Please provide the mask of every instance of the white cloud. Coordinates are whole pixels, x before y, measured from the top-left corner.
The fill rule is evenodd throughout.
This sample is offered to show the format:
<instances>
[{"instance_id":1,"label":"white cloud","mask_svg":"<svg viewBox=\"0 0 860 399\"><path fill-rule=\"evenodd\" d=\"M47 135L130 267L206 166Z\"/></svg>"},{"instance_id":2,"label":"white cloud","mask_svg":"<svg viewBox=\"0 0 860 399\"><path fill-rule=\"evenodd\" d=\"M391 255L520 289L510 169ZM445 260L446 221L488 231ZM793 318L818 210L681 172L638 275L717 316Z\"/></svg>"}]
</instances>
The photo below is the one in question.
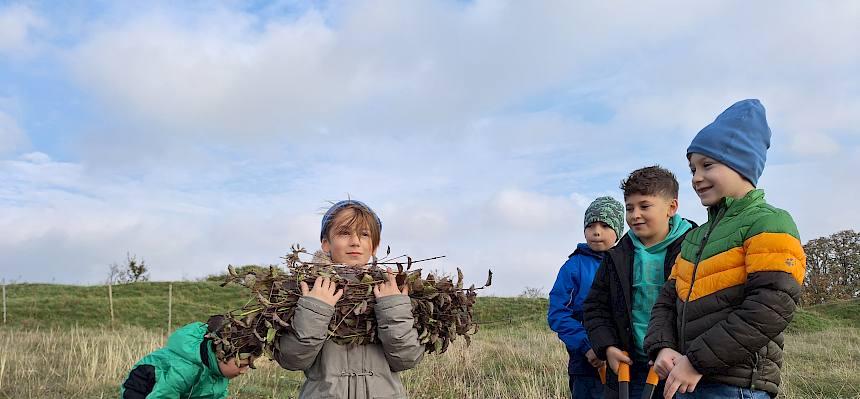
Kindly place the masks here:
<instances>
[{"instance_id":1,"label":"white cloud","mask_svg":"<svg viewBox=\"0 0 860 399\"><path fill-rule=\"evenodd\" d=\"M369 1L342 5L331 19L314 9L294 21L275 19L262 22L243 12L222 10L203 15L190 24L162 9L145 11L128 23L100 25L71 53L70 63L85 86L102 96L108 104L171 128L189 131L214 131L229 135L266 135L334 129L377 131L382 127L456 126L562 83L587 82L603 71L598 68L602 59L635 48L629 37L652 45L684 32L694 24L701 7L674 7L672 14L665 14L658 7L629 5L626 13L602 4L557 2L544 8L525 3L478 2L459 5L429 1L406 3ZM659 16L668 21L662 24L644 24L640 21Z\"/></svg>"},{"instance_id":2,"label":"white cloud","mask_svg":"<svg viewBox=\"0 0 860 399\"><path fill-rule=\"evenodd\" d=\"M490 202L488 217L495 221L500 221L503 229L519 229L529 231L541 231L568 225L567 219L574 215L582 214L581 210L575 208L573 203L565 198L552 197L535 193L513 189L509 189L498 192Z\"/></svg>"},{"instance_id":3,"label":"white cloud","mask_svg":"<svg viewBox=\"0 0 860 399\"><path fill-rule=\"evenodd\" d=\"M0 154L10 153L26 145L28 142L27 138L15 119L1 111L0 112Z\"/></svg>"},{"instance_id":4,"label":"white cloud","mask_svg":"<svg viewBox=\"0 0 860 399\"><path fill-rule=\"evenodd\" d=\"M42 164L50 162L51 160L50 156L41 152L32 152L23 154L19 158L20 160L29 162L35 164Z\"/></svg>"},{"instance_id":5,"label":"white cloud","mask_svg":"<svg viewBox=\"0 0 860 399\"><path fill-rule=\"evenodd\" d=\"M825 134L814 132L807 132L793 135L790 145L791 150L796 153L803 155L826 156L832 156L837 154L840 150L840 145L837 141Z\"/></svg>"},{"instance_id":6,"label":"white cloud","mask_svg":"<svg viewBox=\"0 0 860 399\"><path fill-rule=\"evenodd\" d=\"M32 50L34 43L33 33L37 30L43 28L45 24L44 20L33 12L30 8L24 5L16 4L9 4L4 7L0 7L0 54L7 53L7 54L22 53Z\"/></svg>"},{"instance_id":7,"label":"white cloud","mask_svg":"<svg viewBox=\"0 0 860 399\"><path fill-rule=\"evenodd\" d=\"M617 183L634 168L659 163L675 171L681 181L682 214L703 223L705 212L690 189L683 152L692 136L732 102L747 97L761 98L775 135L762 185L773 203L792 211L805 239L860 225L848 201L858 195L851 172L856 169L860 101L858 4L846 1L827 4L654 2L624 6L602 2L479 2L348 2L285 17L203 6L189 12L167 3L154 6L127 4L82 17L70 35L57 41L60 55L82 91L68 98L95 97L100 120L80 127L80 132L55 132L32 141L51 145L0 163L0 248L5 273L37 281L44 274L65 281L90 283L102 279L108 265L131 251L147 259L157 280L196 277L219 271L228 263L273 263L294 241L315 249L321 206L348 195L369 202L384 218L383 246L418 257L448 255L437 268L463 267L469 280L480 282L490 266L497 274L495 293L516 294L525 286L549 288L560 264L582 238L581 213L594 197L608 194L621 199ZM0 145L17 154L28 146L16 122L0 113ZM42 115L45 98L39 97L14 114ZM30 43L34 25L30 23L23 43ZM45 265L37 276L32 265Z\"/></svg>"}]
</instances>

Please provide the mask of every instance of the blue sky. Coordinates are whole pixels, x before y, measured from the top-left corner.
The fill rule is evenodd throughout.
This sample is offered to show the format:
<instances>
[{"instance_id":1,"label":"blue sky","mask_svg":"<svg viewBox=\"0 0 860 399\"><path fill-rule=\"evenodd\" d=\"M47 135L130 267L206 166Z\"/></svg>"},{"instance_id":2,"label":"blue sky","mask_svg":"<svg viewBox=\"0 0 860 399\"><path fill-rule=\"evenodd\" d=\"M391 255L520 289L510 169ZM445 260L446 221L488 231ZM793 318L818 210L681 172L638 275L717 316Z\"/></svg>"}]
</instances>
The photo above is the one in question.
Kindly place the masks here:
<instances>
[{"instance_id":1,"label":"blue sky","mask_svg":"<svg viewBox=\"0 0 860 399\"><path fill-rule=\"evenodd\" d=\"M804 241L845 229L860 229L860 214L852 201L859 193L856 171L860 165L860 58L860 5L849 0L824 3L663 1L638 4L603 2L425 1L237 2L65 2L0 2L0 230L0 277L6 281L93 284L104 281L110 264L133 252L147 261L155 280L192 279L222 271L227 264L276 263L293 242L316 248L319 218L327 203L350 196L368 202L384 219L383 245L415 257L449 256L434 267L448 272L458 265L478 283L490 267L498 275L492 294L514 295L526 286L550 288L560 265L582 237L582 214L590 199L606 194L621 198L617 183L635 168L659 163L674 171L681 182L681 214L702 223L706 214L690 188L684 152L694 134L737 99L759 98L767 109L774 138L761 184L770 202L793 213Z\"/></svg>"}]
</instances>

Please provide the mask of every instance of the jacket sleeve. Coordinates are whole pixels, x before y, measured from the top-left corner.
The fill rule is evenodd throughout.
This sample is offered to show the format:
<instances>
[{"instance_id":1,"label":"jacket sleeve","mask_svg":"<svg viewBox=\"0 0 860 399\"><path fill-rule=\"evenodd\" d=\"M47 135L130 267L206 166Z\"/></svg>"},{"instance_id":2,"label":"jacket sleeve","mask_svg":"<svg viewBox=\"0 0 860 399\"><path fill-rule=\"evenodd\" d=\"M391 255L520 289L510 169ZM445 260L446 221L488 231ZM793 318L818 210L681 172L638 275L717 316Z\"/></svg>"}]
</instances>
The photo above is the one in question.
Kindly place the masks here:
<instances>
[{"instance_id":1,"label":"jacket sleeve","mask_svg":"<svg viewBox=\"0 0 860 399\"><path fill-rule=\"evenodd\" d=\"M183 373L177 367L172 367L167 370L163 371L156 369L156 382L151 392L145 397L148 399L164 399L181 397L191 392L192 388L199 378L201 374L200 369L196 374L190 373Z\"/></svg>"},{"instance_id":2,"label":"jacket sleeve","mask_svg":"<svg viewBox=\"0 0 860 399\"><path fill-rule=\"evenodd\" d=\"M643 347L651 360L655 360L661 349L668 348L678 351L678 344L676 326L677 315L676 311L677 297L675 273L675 267L673 266L672 275L666 282L661 289L658 297L652 309L647 331Z\"/></svg>"},{"instance_id":3,"label":"jacket sleeve","mask_svg":"<svg viewBox=\"0 0 860 399\"><path fill-rule=\"evenodd\" d=\"M378 337L382 345L385 356L391 370L397 372L413 368L422 360L424 353L424 346L419 343L417 331L414 326L411 301L408 295L391 295L376 299L375 311L377 322L377 329Z\"/></svg>"},{"instance_id":4,"label":"jacket sleeve","mask_svg":"<svg viewBox=\"0 0 860 399\"><path fill-rule=\"evenodd\" d=\"M321 300L306 296L298 299L296 310L291 322L293 331L283 334L278 338L276 350L274 354L275 360L284 368L290 370L305 370L311 367L328 336L328 327L335 309Z\"/></svg>"},{"instance_id":5,"label":"jacket sleeve","mask_svg":"<svg viewBox=\"0 0 860 399\"><path fill-rule=\"evenodd\" d=\"M597 357L606 360L606 350L611 346L621 347L620 338L616 328L614 319L612 315L612 305L610 301L610 280L611 256L606 256L600 264L589 292L583 304L584 312L584 325L589 339Z\"/></svg>"},{"instance_id":6,"label":"jacket sleeve","mask_svg":"<svg viewBox=\"0 0 860 399\"><path fill-rule=\"evenodd\" d=\"M560 269L553 287L549 295L549 305L547 320L550 327L564 343L568 350L584 356L591 348L585 328L580 321L574 318L574 300L582 288L589 289L581 286L579 263L576 256L569 259Z\"/></svg>"},{"instance_id":7,"label":"jacket sleeve","mask_svg":"<svg viewBox=\"0 0 860 399\"><path fill-rule=\"evenodd\" d=\"M747 277L744 301L724 319L691 342L687 355L693 366L703 374L715 372L746 361L769 342L783 332L792 319L800 294L800 290L805 272L806 258L793 221L785 211L779 211L760 218L751 227L743 246Z\"/></svg>"}]
</instances>

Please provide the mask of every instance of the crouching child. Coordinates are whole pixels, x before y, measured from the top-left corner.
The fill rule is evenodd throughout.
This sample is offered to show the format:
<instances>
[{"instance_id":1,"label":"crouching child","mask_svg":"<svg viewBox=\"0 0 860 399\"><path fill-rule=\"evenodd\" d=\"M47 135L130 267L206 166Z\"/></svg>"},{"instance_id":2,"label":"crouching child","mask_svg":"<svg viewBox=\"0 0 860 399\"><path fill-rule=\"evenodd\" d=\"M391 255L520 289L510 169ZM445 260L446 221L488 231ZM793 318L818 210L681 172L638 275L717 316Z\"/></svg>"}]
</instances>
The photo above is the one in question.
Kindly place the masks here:
<instances>
[{"instance_id":1,"label":"crouching child","mask_svg":"<svg viewBox=\"0 0 860 399\"><path fill-rule=\"evenodd\" d=\"M120 388L120 398L125 399L184 398L195 399L219 399L226 398L228 394L227 388L230 380L243 374L251 368L255 359L262 353L262 345L249 358L241 359L234 357L223 359L217 358L210 338L205 337L210 333L219 334L223 324L223 316L212 316L207 323L197 322L183 326L170 335L166 346L147 355L135 363Z\"/></svg>"}]
</instances>

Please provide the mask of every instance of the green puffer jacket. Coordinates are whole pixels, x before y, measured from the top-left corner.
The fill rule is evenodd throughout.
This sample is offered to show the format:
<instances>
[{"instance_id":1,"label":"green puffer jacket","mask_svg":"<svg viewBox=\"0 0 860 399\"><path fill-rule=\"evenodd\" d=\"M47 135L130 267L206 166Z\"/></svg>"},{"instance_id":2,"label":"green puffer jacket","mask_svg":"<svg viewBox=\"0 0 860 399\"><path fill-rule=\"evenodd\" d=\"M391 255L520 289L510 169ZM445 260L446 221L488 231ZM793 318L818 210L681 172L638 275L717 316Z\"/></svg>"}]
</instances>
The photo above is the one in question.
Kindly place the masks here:
<instances>
[{"instance_id":1,"label":"green puffer jacket","mask_svg":"<svg viewBox=\"0 0 860 399\"><path fill-rule=\"evenodd\" d=\"M120 398L125 399L186 398L203 399L227 398L228 379L222 375L209 339L204 341L204 336L207 332L207 324L199 322L195 322L177 329L169 338L166 346L147 355L135 364L121 387Z\"/></svg>"},{"instance_id":2,"label":"green puffer jacket","mask_svg":"<svg viewBox=\"0 0 860 399\"><path fill-rule=\"evenodd\" d=\"M713 382L766 391L773 396L777 395L783 356L783 332L793 317L804 277L806 260L795 223L786 211L767 205L762 190L753 190L741 199L726 198L718 205L709 208L709 221L686 236L670 276L653 308L645 343L645 350L653 360L662 348L671 348L687 356L691 363L703 376L700 383Z\"/></svg>"}]
</instances>

